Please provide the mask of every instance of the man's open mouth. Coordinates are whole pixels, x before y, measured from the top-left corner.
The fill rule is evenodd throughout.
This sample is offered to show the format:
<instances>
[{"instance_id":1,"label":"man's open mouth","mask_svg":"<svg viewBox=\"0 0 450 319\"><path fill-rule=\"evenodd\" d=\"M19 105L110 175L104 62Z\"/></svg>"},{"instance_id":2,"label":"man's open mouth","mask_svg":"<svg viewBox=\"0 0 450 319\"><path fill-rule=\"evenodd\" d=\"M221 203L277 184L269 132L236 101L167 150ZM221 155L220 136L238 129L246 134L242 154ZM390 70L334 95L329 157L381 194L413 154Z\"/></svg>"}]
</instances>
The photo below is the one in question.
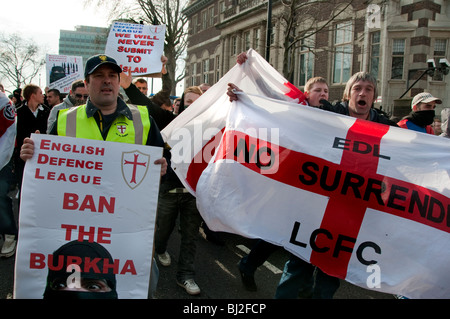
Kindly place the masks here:
<instances>
[{"instance_id":1,"label":"man's open mouth","mask_svg":"<svg viewBox=\"0 0 450 319\"><path fill-rule=\"evenodd\" d=\"M367 104L366 101L362 100L360 100L356 103L358 103L358 105L365 106Z\"/></svg>"}]
</instances>

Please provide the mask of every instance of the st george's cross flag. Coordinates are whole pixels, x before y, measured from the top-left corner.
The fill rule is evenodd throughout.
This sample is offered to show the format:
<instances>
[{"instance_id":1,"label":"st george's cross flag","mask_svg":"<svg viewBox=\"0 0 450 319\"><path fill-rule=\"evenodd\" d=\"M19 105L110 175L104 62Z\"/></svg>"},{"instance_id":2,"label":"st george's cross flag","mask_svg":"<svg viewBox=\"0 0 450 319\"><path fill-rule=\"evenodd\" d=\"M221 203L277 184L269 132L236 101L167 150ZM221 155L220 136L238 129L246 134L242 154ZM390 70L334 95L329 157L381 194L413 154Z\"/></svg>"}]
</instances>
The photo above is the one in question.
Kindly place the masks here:
<instances>
[{"instance_id":1,"label":"st george's cross flag","mask_svg":"<svg viewBox=\"0 0 450 319\"><path fill-rule=\"evenodd\" d=\"M220 89L223 96L208 100L200 98L186 110L178 120L185 122L184 126L172 129L166 140L172 147L173 166L182 182L195 194L200 213L212 230L229 232L252 238L260 238L282 247L331 275L348 281L361 287L413 298L450 298L450 280L446 274L450 258L450 160L450 141L439 137L353 118L261 95L239 94L237 102L230 102L225 94L227 82L216 83L211 89ZM252 81L242 72L242 65L230 71L225 77L245 78L244 82ZM226 124L213 130L213 123Z\"/></svg>"}]
</instances>

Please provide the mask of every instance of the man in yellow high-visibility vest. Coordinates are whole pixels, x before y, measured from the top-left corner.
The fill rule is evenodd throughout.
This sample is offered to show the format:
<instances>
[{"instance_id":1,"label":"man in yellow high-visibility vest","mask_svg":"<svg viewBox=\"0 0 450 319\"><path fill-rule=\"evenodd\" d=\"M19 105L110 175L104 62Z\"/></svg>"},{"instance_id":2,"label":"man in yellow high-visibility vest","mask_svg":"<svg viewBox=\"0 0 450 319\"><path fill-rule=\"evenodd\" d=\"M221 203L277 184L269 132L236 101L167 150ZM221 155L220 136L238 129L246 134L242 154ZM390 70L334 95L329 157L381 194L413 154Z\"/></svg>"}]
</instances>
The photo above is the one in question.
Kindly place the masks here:
<instances>
[{"instance_id":1,"label":"man in yellow high-visibility vest","mask_svg":"<svg viewBox=\"0 0 450 319\"><path fill-rule=\"evenodd\" d=\"M96 55L87 60L85 68L85 85L89 93L89 97L85 105L59 111L56 122L50 130L50 134L100 140L164 147L164 143L158 127L149 113L147 107L141 106L128 105L119 97L120 79L121 68L113 58L105 55ZM34 143L30 138L26 138L19 154L24 161L31 158L34 152ZM153 162L161 167L161 176L166 173L168 165L168 151L165 151L165 156Z\"/></svg>"},{"instance_id":2,"label":"man in yellow high-visibility vest","mask_svg":"<svg viewBox=\"0 0 450 319\"><path fill-rule=\"evenodd\" d=\"M59 111L55 122L50 130L50 134L90 139L164 147L164 143L158 127L150 115L146 106L140 106L128 105L119 97L120 79L121 68L113 58L105 55L96 55L87 60L85 68L85 86L89 94L86 104L68 109L64 109ZM20 158L25 161L33 157L34 151L34 141L30 138L25 138L20 153ZM164 157L154 161L154 165L161 165L161 176L165 175L168 169L168 161L170 157L169 149L164 149ZM152 295L156 288L155 283L158 277L156 267L152 267L150 287Z\"/></svg>"}]
</instances>

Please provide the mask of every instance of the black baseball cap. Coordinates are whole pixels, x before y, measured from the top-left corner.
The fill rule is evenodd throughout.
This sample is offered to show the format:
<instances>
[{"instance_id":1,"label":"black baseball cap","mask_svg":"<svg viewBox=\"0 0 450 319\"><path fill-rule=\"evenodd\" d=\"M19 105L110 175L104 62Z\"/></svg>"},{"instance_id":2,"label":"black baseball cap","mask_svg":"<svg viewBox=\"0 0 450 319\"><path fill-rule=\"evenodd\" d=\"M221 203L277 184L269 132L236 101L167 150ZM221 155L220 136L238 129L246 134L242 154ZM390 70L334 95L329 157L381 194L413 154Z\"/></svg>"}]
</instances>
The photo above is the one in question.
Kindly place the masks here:
<instances>
[{"instance_id":1,"label":"black baseball cap","mask_svg":"<svg viewBox=\"0 0 450 319\"><path fill-rule=\"evenodd\" d=\"M111 57L108 56L103 54L99 54L91 57L86 61L85 70L85 74L84 72L85 77L94 72L98 67L102 65L107 64L111 65L117 73L121 73L122 71L121 67L117 64L116 60Z\"/></svg>"}]
</instances>

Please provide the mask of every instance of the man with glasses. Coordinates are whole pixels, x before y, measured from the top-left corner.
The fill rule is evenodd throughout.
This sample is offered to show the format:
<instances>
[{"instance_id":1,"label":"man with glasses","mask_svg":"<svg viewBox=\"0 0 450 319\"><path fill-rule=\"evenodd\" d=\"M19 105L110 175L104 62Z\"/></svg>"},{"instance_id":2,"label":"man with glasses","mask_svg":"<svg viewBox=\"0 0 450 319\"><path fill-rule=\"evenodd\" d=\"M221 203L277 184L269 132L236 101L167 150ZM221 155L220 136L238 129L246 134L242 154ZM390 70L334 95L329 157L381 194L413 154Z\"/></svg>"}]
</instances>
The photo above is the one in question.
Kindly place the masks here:
<instances>
[{"instance_id":1,"label":"man with glasses","mask_svg":"<svg viewBox=\"0 0 450 319\"><path fill-rule=\"evenodd\" d=\"M71 89L68 96L63 100L63 102L55 106L51 109L50 114L48 118L47 129L47 134L49 134L54 122L56 121L58 111L62 109L70 108L76 106L82 105L86 103L88 96L88 92L84 84L83 80L77 80L72 83Z\"/></svg>"}]
</instances>

